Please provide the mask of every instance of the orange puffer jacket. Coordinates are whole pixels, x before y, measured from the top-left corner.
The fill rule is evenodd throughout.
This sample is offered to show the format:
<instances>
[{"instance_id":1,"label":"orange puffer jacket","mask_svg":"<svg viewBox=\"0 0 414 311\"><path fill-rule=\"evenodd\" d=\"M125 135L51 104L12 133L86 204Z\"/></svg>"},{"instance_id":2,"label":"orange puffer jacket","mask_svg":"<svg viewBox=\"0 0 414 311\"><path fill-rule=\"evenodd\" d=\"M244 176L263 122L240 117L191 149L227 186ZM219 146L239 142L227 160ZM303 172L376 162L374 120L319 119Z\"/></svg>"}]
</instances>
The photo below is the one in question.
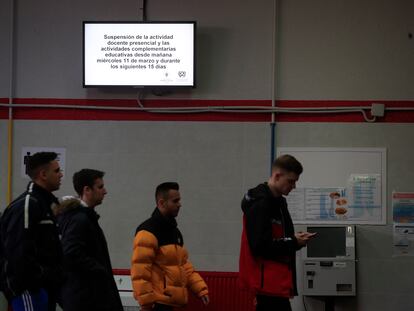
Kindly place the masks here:
<instances>
[{"instance_id":1,"label":"orange puffer jacket","mask_svg":"<svg viewBox=\"0 0 414 311\"><path fill-rule=\"evenodd\" d=\"M188 258L188 253L183 244L181 234L176 226L175 220L168 221L156 210L152 217L138 227L136 236L134 240L131 273L134 296L141 306L149 306L155 303L159 303L177 307L186 305L188 301L188 296L187 287L199 297L201 297L208 294L207 286L199 274L195 272L193 267Z\"/></svg>"}]
</instances>

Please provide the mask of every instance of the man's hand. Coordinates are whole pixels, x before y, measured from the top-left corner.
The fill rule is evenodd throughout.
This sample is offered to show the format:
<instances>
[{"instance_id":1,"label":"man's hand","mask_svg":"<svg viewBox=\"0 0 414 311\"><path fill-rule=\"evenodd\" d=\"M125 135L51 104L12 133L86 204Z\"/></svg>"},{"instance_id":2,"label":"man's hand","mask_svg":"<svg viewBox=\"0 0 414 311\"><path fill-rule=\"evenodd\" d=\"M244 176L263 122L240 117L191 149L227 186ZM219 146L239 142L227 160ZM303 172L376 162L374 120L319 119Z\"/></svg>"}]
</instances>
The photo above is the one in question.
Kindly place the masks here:
<instances>
[{"instance_id":1,"label":"man's hand","mask_svg":"<svg viewBox=\"0 0 414 311\"><path fill-rule=\"evenodd\" d=\"M205 295L201 297L201 299L204 305L208 305L210 301L209 298L209 296L207 295Z\"/></svg>"},{"instance_id":2,"label":"man's hand","mask_svg":"<svg viewBox=\"0 0 414 311\"><path fill-rule=\"evenodd\" d=\"M302 246L306 246L306 245L310 239L314 237L317 233L302 232L298 232L294 234L297 240L299 246L304 247Z\"/></svg>"}]
</instances>

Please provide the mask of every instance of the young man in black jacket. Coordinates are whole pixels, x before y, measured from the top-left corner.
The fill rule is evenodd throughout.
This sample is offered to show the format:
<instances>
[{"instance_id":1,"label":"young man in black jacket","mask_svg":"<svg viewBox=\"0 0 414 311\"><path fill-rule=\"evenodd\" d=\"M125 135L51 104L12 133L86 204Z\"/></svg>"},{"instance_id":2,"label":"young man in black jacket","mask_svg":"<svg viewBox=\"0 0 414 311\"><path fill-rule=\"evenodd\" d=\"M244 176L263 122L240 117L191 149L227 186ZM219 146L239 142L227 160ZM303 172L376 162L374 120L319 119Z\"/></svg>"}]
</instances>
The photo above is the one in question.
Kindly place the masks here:
<instances>
[{"instance_id":1,"label":"young man in black jacket","mask_svg":"<svg viewBox=\"0 0 414 311\"><path fill-rule=\"evenodd\" d=\"M31 179L26 191L11 203L5 210L1 220L1 250L3 257L1 271L1 280L3 289L14 311L26 310L37 311L54 311L56 307L57 292L62 280L62 252L59 240L58 231L52 209L58 204L58 199L51 193L59 189L61 179L63 175L57 161L57 154L53 152L40 152L30 156L27 162L27 171Z\"/></svg>"},{"instance_id":2,"label":"young man in black jacket","mask_svg":"<svg viewBox=\"0 0 414 311\"><path fill-rule=\"evenodd\" d=\"M104 172L91 169L83 169L73 175L73 185L80 198L65 198L57 211L58 220L64 256L65 281L62 287L61 298L64 311L123 311L122 304L112 272L112 267L105 237L103 232L98 222L99 216L94 209L101 204L106 194L103 178Z\"/></svg>"},{"instance_id":3,"label":"young man in black jacket","mask_svg":"<svg viewBox=\"0 0 414 311\"><path fill-rule=\"evenodd\" d=\"M267 183L263 183L248 191L242 201L243 219L243 227L240 258L240 279L242 284L256 294L256 311L291 311L289 298L297 294L296 283L295 252L307 244L307 242L314 234L303 232L295 233L291 217L288 210L285 198L295 187L303 168L301 164L291 155L282 155L274 161L272 167L272 174Z\"/></svg>"}]
</instances>

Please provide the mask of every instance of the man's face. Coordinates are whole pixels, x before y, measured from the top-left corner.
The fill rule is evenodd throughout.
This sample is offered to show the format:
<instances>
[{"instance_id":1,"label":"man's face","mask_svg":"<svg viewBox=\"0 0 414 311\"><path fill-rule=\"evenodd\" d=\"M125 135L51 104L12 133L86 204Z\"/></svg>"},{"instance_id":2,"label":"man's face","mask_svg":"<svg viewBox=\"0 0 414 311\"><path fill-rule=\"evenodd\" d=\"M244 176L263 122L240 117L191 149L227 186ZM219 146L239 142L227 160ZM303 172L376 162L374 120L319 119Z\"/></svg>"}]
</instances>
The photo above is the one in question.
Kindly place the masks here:
<instances>
[{"instance_id":1,"label":"man's face","mask_svg":"<svg viewBox=\"0 0 414 311\"><path fill-rule=\"evenodd\" d=\"M101 204L102 203L104 198L107 193L105 186L104 187L104 182L102 178L97 178L94 183L93 188L87 187L86 186L85 193L87 195L89 204L94 207Z\"/></svg>"},{"instance_id":2,"label":"man's face","mask_svg":"<svg viewBox=\"0 0 414 311\"><path fill-rule=\"evenodd\" d=\"M41 171L41 176L48 190L51 192L55 191L59 189L61 184L61 178L63 177L63 173L60 169L59 163L55 160L54 160Z\"/></svg>"},{"instance_id":3,"label":"man's face","mask_svg":"<svg viewBox=\"0 0 414 311\"><path fill-rule=\"evenodd\" d=\"M277 169L273 174L272 177L274 181L274 186L276 191L281 194L284 195L288 195L292 190L296 188L296 182L298 181L299 177L300 176L293 172L288 172L284 170Z\"/></svg>"},{"instance_id":4,"label":"man's face","mask_svg":"<svg viewBox=\"0 0 414 311\"><path fill-rule=\"evenodd\" d=\"M161 206L163 215L171 217L177 217L179 210L181 206L181 199L179 191L175 190L169 190L167 199L160 199L161 201Z\"/></svg>"}]
</instances>

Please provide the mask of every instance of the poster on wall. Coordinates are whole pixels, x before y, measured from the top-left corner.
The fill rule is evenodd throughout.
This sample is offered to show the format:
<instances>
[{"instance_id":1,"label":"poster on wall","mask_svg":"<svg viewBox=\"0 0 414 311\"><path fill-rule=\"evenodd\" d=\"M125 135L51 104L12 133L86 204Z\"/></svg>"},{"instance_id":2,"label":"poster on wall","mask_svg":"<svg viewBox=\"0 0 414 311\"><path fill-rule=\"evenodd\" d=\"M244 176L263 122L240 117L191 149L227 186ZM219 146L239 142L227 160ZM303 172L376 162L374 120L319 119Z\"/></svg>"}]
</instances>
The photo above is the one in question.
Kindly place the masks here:
<instances>
[{"instance_id":1,"label":"poster on wall","mask_svg":"<svg viewBox=\"0 0 414 311\"><path fill-rule=\"evenodd\" d=\"M345 193L344 188L333 187L331 188L299 188L294 190L287 196L287 200L291 216L294 221L301 221L306 220L310 221L321 220L336 220L338 215L343 215L338 208L343 208L337 204L342 204L341 198L343 198Z\"/></svg>"},{"instance_id":2,"label":"poster on wall","mask_svg":"<svg viewBox=\"0 0 414 311\"><path fill-rule=\"evenodd\" d=\"M21 172L21 177L29 180L29 176L27 174L27 161L30 156L38 152L53 152L57 153L57 160L59 163L62 173L65 171L65 166L66 160L65 162L66 154L66 148L52 147L22 147L21 158L20 162ZM64 178L64 174L63 174L63 178Z\"/></svg>"},{"instance_id":3,"label":"poster on wall","mask_svg":"<svg viewBox=\"0 0 414 311\"><path fill-rule=\"evenodd\" d=\"M381 209L382 202L381 197L381 176L378 174L351 174L347 184L346 193L346 198L348 206L348 212L344 214L351 220L375 221L380 218L382 210Z\"/></svg>"},{"instance_id":4,"label":"poster on wall","mask_svg":"<svg viewBox=\"0 0 414 311\"><path fill-rule=\"evenodd\" d=\"M414 192L393 192L392 196L393 218L393 256L414 256Z\"/></svg>"},{"instance_id":5,"label":"poster on wall","mask_svg":"<svg viewBox=\"0 0 414 311\"><path fill-rule=\"evenodd\" d=\"M357 223L362 222L375 222L381 215L381 179L379 174L353 174L348 178L347 187L322 187L314 188L310 187L294 189L287 197L288 206L291 212L292 220L297 223L302 222L331 222L344 223L353 222Z\"/></svg>"},{"instance_id":6,"label":"poster on wall","mask_svg":"<svg viewBox=\"0 0 414 311\"><path fill-rule=\"evenodd\" d=\"M277 150L277 155L290 154L296 158L303 165L303 171L296 185L297 187L286 198L293 222L297 224L386 224L386 148L305 148L282 147Z\"/></svg>"}]
</instances>

